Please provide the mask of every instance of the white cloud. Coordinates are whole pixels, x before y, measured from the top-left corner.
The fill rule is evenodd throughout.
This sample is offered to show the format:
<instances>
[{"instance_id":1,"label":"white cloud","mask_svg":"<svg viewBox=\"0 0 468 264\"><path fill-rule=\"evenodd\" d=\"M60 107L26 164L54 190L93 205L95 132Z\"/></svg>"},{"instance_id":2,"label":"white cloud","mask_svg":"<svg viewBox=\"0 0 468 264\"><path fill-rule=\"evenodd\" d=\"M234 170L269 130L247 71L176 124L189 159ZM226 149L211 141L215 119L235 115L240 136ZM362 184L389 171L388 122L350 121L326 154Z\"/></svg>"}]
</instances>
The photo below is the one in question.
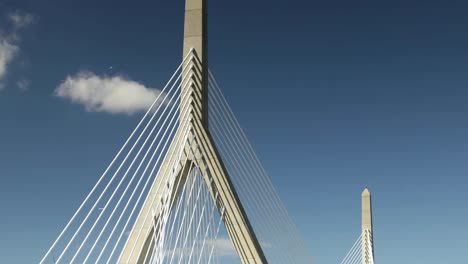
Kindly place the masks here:
<instances>
[{"instance_id":1,"label":"white cloud","mask_svg":"<svg viewBox=\"0 0 468 264\"><path fill-rule=\"evenodd\" d=\"M81 72L73 76L69 76L54 90L54 95L71 100L72 102L83 105L87 111L94 112L106 112L114 114L121 114L119 113L131 114L147 110L152 103L156 100L161 91L156 89L149 88L137 82L125 78L121 76L98 76L91 72Z\"/></svg>"},{"instance_id":2,"label":"white cloud","mask_svg":"<svg viewBox=\"0 0 468 264\"><path fill-rule=\"evenodd\" d=\"M15 45L9 42L4 38L0 35L0 79L1 81L4 77L6 73L7 69L7 67L11 62L18 51L19 50L18 46Z\"/></svg>"},{"instance_id":3,"label":"white cloud","mask_svg":"<svg viewBox=\"0 0 468 264\"><path fill-rule=\"evenodd\" d=\"M17 11L12 13L11 12L8 16L9 21L10 20L13 25L15 30L17 30L25 27L35 22L35 17L32 15L28 13L24 13Z\"/></svg>"}]
</instances>

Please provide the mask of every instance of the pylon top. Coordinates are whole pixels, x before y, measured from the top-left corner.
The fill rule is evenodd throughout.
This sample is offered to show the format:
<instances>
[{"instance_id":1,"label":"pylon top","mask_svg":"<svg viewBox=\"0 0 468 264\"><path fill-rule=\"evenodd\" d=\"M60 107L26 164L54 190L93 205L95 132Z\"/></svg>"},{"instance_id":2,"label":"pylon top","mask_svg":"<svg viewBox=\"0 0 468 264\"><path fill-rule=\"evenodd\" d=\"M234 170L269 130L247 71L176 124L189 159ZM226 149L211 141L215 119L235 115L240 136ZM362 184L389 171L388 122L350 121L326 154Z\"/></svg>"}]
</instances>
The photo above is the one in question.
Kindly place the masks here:
<instances>
[{"instance_id":1,"label":"pylon top","mask_svg":"<svg viewBox=\"0 0 468 264\"><path fill-rule=\"evenodd\" d=\"M182 89L187 92L191 89L195 89L194 94L192 98L195 103L201 107L199 116L194 116L195 119L199 118L204 127L208 128L208 65L207 42L207 0L186 0L185 11L185 25L184 36L183 59L192 51L194 55L194 58L186 64L194 63L197 67L184 70L185 71L189 70L194 72L193 83L196 87L187 87L190 85L185 85Z\"/></svg>"},{"instance_id":2,"label":"pylon top","mask_svg":"<svg viewBox=\"0 0 468 264\"><path fill-rule=\"evenodd\" d=\"M368 188L369 187L365 187L362 193L362 196L371 196L371 194Z\"/></svg>"},{"instance_id":3,"label":"pylon top","mask_svg":"<svg viewBox=\"0 0 468 264\"><path fill-rule=\"evenodd\" d=\"M362 227L363 231L368 230L372 231L372 209L371 198L371 194L367 187L363 190L361 197L362 195Z\"/></svg>"}]
</instances>

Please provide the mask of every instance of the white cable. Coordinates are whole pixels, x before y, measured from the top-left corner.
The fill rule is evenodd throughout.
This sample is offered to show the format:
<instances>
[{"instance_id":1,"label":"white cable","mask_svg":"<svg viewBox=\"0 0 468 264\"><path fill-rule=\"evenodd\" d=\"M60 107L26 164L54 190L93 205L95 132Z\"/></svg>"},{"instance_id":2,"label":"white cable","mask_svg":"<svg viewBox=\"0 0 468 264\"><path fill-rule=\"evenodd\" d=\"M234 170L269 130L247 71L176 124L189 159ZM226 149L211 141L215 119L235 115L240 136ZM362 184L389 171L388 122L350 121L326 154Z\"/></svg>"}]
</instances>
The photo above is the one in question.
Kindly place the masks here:
<instances>
[{"instance_id":1,"label":"white cable","mask_svg":"<svg viewBox=\"0 0 468 264\"><path fill-rule=\"evenodd\" d=\"M213 252L216 245L216 242L217 236L219 232L221 223L223 222L222 220L224 216L225 210L225 208L223 208L221 214L217 229L216 233L213 239L213 244L212 246L210 255L208 259L208 263L210 263L212 255L213 255Z\"/></svg>"},{"instance_id":2,"label":"white cable","mask_svg":"<svg viewBox=\"0 0 468 264\"><path fill-rule=\"evenodd\" d=\"M201 250L202 252L204 251L204 247L206 243L207 236L210 229L211 225L207 225L209 226L207 227L205 233ZM214 216L214 212L216 207L215 204L214 204L211 210L209 219L207 220L211 222ZM217 199L219 194L217 191L214 200L215 202ZM201 255L196 263L199 264L202 257ZM209 193L207 196L208 197L210 197Z\"/></svg>"}]
</instances>

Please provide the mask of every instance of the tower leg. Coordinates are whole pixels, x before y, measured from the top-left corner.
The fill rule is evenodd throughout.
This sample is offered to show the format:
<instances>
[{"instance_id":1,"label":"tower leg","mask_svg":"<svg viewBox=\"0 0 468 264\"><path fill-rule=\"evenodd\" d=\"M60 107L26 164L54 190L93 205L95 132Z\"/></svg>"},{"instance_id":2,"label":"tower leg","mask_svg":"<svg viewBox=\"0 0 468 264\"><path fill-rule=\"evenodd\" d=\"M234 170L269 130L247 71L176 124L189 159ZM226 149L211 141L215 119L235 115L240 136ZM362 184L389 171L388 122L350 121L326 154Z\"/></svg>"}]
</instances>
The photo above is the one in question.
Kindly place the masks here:
<instances>
[{"instance_id":1,"label":"tower leg","mask_svg":"<svg viewBox=\"0 0 468 264\"><path fill-rule=\"evenodd\" d=\"M145 260L151 259L152 247L154 247L154 238L159 238L158 228L154 228L154 223L160 223L156 216L162 215L165 203L170 203L170 209L176 203L189 174L189 165L178 164L179 169L184 167L171 179L172 174L170 172L175 166L170 165L176 163L176 148L183 146L184 150L183 154L187 163L194 162L203 174L203 177L213 199L217 198L214 203L222 216L222 220L238 254L243 264L266 264L267 262L260 245L249 222L246 214L241 204L234 187L214 145L211 138L200 122L196 123L191 136L185 145L173 144L163 162L160 170L140 212L135 225L129 236L119 259L119 264L146 264ZM194 140L199 149L199 154L189 153L188 148ZM161 197L171 191L170 200L166 201ZM170 185L174 186L173 190L166 189ZM176 137L173 142L178 142Z\"/></svg>"},{"instance_id":2,"label":"tower leg","mask_svg":"<svg viewBox=\"0 0 468 264\"><path fill-rule=\"evenodd\" d=\"M215 203L219 212L224 208L224 216L222 219L237 252L243 264L248 264L257 263L266 264L267 262L261 247L257 239L243 207L236 192L233 184L213 142L211 137L208 132L204 129L201 123L195 124L195 132L200 143L206 162L200 164L200 169L207 172L204 177L213 198L215 197L215 192L219 193L218 199ZM203 166L207 166L206 171Z\"/></svg>"},{"instance_id":3,"label":"tower leg","mask_svg":"<svg viewBox=\"0 0 468 264\"><path fill-rule=\"evenodd\" d=\"M163 214L166 205L169 203L169 212L178 199L189 174L191 160L187 159L190 154L189 149L183 152L177 151L182 146L178 139L181 135L177 133L180 136L176 136L162 163L159 171L148 194L141 210L120 255L118 263L123 264L146 264L150 260L154 245L154 241L158 241L160 235L158 231L162 222L160 218ZM173 171L178 168L177 172ZM169 189L172 185L173 189Z\"/></svg>"}]
</instances>

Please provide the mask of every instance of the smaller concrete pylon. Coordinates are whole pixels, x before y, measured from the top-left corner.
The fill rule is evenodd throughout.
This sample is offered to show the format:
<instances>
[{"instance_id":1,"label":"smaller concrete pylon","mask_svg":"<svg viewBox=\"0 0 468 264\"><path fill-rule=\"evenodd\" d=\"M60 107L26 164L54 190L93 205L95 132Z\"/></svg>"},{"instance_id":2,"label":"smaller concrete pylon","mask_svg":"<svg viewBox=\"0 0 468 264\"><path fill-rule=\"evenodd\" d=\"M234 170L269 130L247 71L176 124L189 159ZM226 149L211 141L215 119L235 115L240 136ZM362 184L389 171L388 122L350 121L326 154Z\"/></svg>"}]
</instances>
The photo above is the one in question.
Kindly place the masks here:
<instances>
[{"instance_id":1,"label":"smaller concrete pylon","mask_svg":"<svg viewBox=\"0 0 468 264\"><path fill-rule=\"evenodd\" d=\"M372 209L371 198L371 194L368 188L366 187L363 191L361 197L362 195L362 230L369 230L372 232L373 229L372 224Z\"/></svg>"},{"instance_id":2,"label":"smaller concrete pylon","mask_svg":"<svg viewBox=\"0 0 468 264\"><path fill-rule=\"evenodd\" d=\"M362 198L362 264L374 264L373 233L372 213L372 209L371 194L367 186L363 191L361 196Z\"/></svg>"}]
</instances>

